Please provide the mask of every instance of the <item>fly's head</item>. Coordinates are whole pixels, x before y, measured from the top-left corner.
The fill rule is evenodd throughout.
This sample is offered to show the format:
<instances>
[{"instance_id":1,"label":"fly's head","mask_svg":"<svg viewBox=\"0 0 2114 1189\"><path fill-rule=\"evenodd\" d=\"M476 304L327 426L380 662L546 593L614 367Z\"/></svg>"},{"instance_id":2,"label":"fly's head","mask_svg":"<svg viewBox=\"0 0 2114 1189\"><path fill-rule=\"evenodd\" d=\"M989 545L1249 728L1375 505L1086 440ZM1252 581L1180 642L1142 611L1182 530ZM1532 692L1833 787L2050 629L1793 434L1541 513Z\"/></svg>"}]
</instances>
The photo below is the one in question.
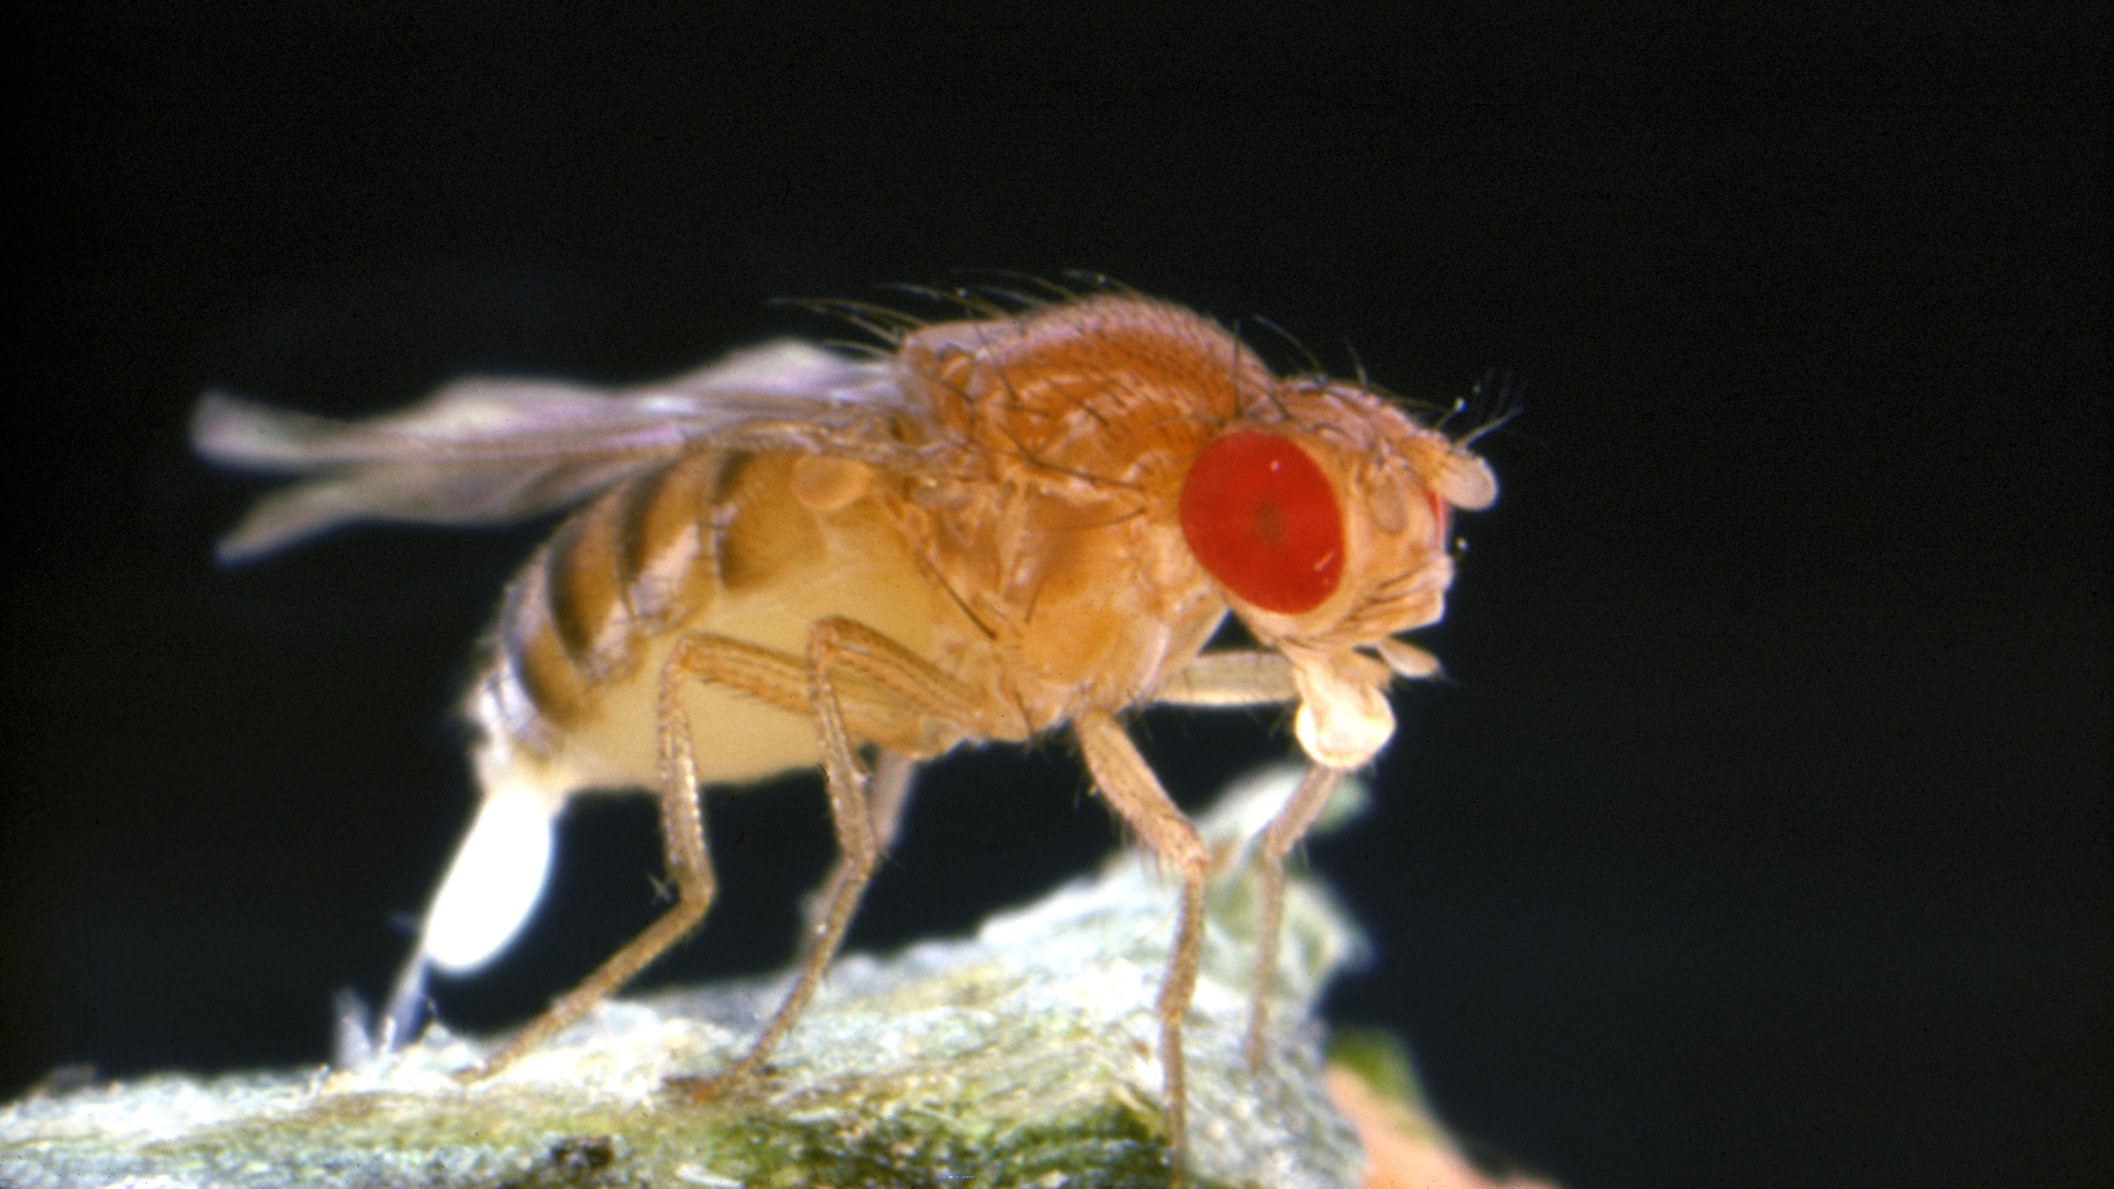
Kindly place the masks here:
<instances>
[{"instance_id":1,"label":"fly's head","mask_svg":"<svg viewBox=\"0 0 2114 1189\"><path fill-rule=\"evenodd\" d=\"M1183 533L1192 553L1224 590L1231 606L1259 643L1289 660L1300 698L1294 732L1312 760L1335 769L1362 767L1386 744L1395 724L1384 691L1391 678L1430 676L1437 662L1396 635L1439 620L1454 568L1449 550L1450 510L1484 508L1496 499L1496 479L1481 458L1359 387L1331 382L1296 380L1283 383L1201 451L1183 479L1179 505Z\"/></svg>"}]
</instances>

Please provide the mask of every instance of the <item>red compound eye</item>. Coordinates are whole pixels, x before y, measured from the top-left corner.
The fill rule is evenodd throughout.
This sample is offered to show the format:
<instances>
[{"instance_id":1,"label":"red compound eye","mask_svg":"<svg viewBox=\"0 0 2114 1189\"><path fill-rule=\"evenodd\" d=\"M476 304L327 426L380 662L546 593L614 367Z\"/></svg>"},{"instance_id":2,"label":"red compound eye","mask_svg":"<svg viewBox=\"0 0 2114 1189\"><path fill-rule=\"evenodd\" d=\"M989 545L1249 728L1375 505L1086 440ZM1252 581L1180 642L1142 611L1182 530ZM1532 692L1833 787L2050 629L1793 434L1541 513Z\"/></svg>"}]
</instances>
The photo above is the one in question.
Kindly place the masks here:
<instances>
[{"instance_id":1,"label":"red compound eye","mask_svg":"<svg viewBox=\"0 0 2114 1189\"><path fill-rule=\"evenodd\" d=\"M1269 612L1296 614L1310 610L1329 598L1340 582L1344 561L1343 526L1339 505L1326 475L1310 456L1286 438L1244 430L1220 438L1200 454L1185 480L1180 501L1180 517L1186 540L1200 563L1239 598Z\"/></svg>"}]
</instances>

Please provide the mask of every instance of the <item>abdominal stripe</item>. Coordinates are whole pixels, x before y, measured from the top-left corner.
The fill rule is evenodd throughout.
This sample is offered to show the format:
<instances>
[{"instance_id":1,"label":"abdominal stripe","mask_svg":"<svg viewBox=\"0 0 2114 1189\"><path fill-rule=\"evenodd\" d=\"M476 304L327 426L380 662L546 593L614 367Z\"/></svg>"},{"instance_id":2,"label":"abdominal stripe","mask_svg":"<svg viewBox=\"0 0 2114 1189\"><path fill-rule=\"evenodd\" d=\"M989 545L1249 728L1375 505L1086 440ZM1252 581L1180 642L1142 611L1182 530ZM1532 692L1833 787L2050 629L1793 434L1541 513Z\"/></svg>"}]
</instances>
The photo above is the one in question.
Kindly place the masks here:
<instances>
[{"instance_id":1,"label":"abdominal stripe","mask_svg":"<svg viewBox=\"0 0 2114 1189\"><path fill-rule=\"evenodd\" d=\"M710 513L731 459L721 452L706 452L627 482L569 517L519 575L509 593L499 633L505 670L498 679L511 681L540 717L559 723L587 709L588 694L596 685L622 675L637 660L639 641L685 619L712 596L717 585Z\"/></svg>"}]
</instances>

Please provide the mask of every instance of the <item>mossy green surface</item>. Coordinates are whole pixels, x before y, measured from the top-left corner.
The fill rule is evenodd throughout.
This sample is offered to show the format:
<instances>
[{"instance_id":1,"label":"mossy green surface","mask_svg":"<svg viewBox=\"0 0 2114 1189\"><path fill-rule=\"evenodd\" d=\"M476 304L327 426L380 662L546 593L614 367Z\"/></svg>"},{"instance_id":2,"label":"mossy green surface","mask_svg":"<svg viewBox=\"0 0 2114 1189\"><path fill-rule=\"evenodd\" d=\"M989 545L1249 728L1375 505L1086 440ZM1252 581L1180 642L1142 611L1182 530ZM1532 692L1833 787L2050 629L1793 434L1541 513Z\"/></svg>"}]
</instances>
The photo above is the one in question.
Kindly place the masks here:
<instances>
[{"instance_id":1,"label":"mossy green surface","mask_svg":"<svg viewBox=\"0 0 2114 1189\"><path fill-rule=\"evenodd\" d=\"M29 1097L0 1109L0 1184L11 1186L356 1186L511 1187L600 1186L1145 1187L1170 1183L1152 1008L1171 940L1175 894L1138 855L1120 855L1097 876L988 921L974 939L927 943L887 958L846 958L763 1073L702 1104L668 1088L667 1078L719 1070L755 1032L780 990L776 982L708 987L615 1002L495 1078L463 1087L449 1077L486 1047L436 1030L397 1057L358 1068L200 1078L170 1075ZM1187 1027L1191 1085L1189 1165L1196 1186L1345 1189L1357 1184L1361 1157L1321 1086L1320 1030L1309 1009L1326 978L1358 945L1349 925L1313 884L1293 881L1268 1060L1252 1074L1243 1060L1254 902L1242 840L1287 790L1276 778L1233 792L1203 824L1221 860L1201 981Z\"/></svg>"},{"instance_id":2,"label":"mossy green surface","mask_svg":"<svg viewBox=\"0 0 2114 1189\"><path fill-rule=\"evenodd\" d=\"M1410 1052L1400 1038L1391 1033L1373 1029L1350 1028L1336 1030L1329 1038L1326 1048L1328 1063L1354 1073L1382 1098L1421 1114L1427 1109L1425 1096L1416 1076Z\"/></svg>"}]
</instances>

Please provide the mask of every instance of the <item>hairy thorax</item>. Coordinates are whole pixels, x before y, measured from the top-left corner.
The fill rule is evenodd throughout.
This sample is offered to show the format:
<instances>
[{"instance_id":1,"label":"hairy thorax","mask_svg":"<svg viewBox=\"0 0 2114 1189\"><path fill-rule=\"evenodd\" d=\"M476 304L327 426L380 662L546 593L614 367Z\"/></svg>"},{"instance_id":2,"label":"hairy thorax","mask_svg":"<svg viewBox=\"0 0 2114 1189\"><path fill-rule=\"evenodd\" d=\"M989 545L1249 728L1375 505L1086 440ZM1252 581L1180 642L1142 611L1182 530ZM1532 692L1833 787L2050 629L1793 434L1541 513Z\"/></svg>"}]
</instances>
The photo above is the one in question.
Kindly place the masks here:
<instances>
[{"instance_id":1,"label":"hairy thorax","mask_svg":"<svg viewBox=\"0 0 2114 1189\"><path fill-rule=\"evenodd\" d=\"M987 651L989 672L1033 732L1057 725L1080 709L1115 710L1140 703L1199 652L1227 613L1225 602L1186 548L1175 511L1186 466L1237 408L1240 387L1268 383L1267 373L1244 374L1253 358L1225 352L1226 338L1192 317L1172 311L1143 325L1130 309L1121 335L1102 333L1090 308L1076 318L930 328L906 341L899 362L906 385L924 390L957 455L905 487L899 514L905 535L964 609L983 641L964 641L965 660Z\"/></svg>"}]
</instances>

